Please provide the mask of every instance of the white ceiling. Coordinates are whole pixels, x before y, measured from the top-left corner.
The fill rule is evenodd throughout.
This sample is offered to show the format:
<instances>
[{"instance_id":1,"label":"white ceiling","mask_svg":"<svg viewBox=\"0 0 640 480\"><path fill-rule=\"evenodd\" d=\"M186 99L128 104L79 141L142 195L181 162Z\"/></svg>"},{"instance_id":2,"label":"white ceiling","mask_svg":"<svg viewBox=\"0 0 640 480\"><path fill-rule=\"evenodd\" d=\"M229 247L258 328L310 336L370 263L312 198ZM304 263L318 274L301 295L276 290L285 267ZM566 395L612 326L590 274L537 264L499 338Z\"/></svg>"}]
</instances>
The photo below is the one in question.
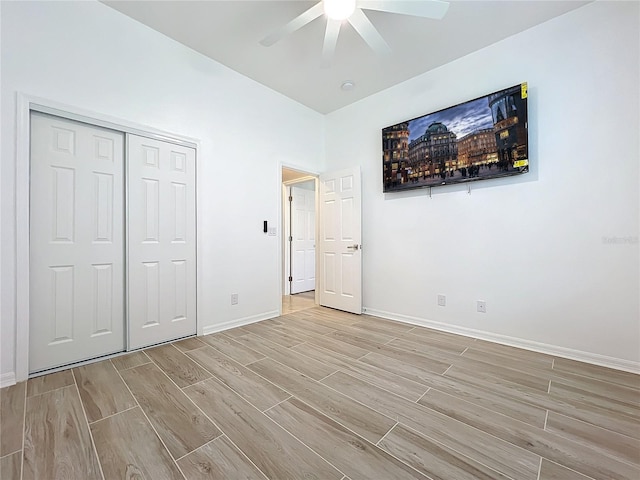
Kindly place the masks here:
<instances>
[{"instance_id":1,"label":"white ceiling","mask_svg":"<svg viewBox=\"0 0 640 480\"><path fill-rule=\"evenodd\" d=\"M401 82L579 7L590 2L574 0L470 0L451 0L449 9L442 21L367 10L366 14L392 49L392 55L377 56L346 21L341 28L334 59L330 68L320 68L321 55L326 22L324 15L270 47L259 45L261 39L314 5L317 1L293 0L133 1L102 0L105 4L205 55L321 113L328 113ZM345 80L354 81L355 89L343 92L340 87ZM469 72L471 79L480 72Z\"/></svg>"}]
</instances>

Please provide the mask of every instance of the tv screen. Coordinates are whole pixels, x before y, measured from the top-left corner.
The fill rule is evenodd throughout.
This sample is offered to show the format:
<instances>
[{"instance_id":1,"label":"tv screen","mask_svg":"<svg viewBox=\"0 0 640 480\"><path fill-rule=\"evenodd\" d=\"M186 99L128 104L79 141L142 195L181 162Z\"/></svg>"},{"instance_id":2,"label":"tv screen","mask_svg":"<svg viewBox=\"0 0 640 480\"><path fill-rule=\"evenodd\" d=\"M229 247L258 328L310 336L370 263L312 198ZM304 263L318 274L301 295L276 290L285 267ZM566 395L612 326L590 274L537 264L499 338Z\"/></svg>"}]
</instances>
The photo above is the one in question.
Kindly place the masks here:
<instances>
[{"instance_id":1,"label":"tv screen","mask_svg":"<svg viewBox=\"0 0 640 480\"><path fill-rule=\"evenodd\" d=\"M460 183L521 174L529 171L527 108L527 83L522 83L472 100L387 127L382 130L383 168L383 191L387 192Z\"/></svg>"}]
</instances>

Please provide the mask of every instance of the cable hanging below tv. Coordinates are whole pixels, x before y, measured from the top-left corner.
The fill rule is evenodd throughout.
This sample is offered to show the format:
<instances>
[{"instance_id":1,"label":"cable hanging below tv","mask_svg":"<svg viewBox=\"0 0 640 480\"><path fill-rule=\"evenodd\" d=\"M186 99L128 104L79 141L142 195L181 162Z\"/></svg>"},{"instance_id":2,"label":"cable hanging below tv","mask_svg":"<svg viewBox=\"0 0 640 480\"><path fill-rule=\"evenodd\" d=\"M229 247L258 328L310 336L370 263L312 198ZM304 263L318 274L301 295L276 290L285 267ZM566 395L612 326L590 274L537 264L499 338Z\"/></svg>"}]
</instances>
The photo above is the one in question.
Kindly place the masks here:
<instances>
[{"instance_id":1,"label":"cable hanging below tv","mask_svg":"<svg viewBox=\"0 0 640 480\"><path fill-rule=\"evenodd\" d=\"M461 183L522 174L529 171L528 146L527 83L522 83L469 101L390 126L382 129L383 173L383 189L385 193L411 189Z\"/></svg>"}]
</instances>

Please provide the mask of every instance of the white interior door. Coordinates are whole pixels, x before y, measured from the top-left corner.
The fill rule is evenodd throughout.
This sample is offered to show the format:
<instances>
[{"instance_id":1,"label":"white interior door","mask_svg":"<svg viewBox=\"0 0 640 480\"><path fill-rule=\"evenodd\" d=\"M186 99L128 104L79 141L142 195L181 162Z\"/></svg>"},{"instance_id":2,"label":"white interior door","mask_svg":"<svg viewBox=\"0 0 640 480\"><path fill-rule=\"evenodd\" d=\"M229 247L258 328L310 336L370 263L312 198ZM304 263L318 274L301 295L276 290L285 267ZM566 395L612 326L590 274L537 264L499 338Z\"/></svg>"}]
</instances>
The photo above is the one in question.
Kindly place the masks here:
<instances>
[{"instance_id":1,"label":"white interior door","mask_svg":"<svg viewBox=\"0 0 640 480\"><path fill-rule=\"evenodd\" d=\"M319 300L321 305L358 314L362 311L361 236L361 188L359 167L320 175L320 231L319 254L320 261L319 270L320 285Z\"/></svg>"},{"instance_id":2,"label":"white interior door","mask_svg":"<svg viewBox=\"0 0 640 480\"><path fill-rule=\"evenodd\" d=\"M292 279L291 290L292 294L315 290L315 191L293 186L290 189L292 217L291 234L292 240L291 244L292 256Z\"/></svg>"},{"instance_id":3,"label":"white interior door","mask_svg":"<svg viewBox=\"0 0 640 480\"><path fill-rule=\"evenodd\" d=\"M195 153L194 149L133 135L127 135L128 177L128 265L129 349L134 349L194 334L196 333L196 254Z\"/></svg>"},{"instance_id":4,"label":"white interior door","mask_svg":"<svg viewBox=\"0 0 640 480\"><path fill-rule=\"evenodd\" d=\"M30 257L30 326L29 371L35 372L124 350L124 297L123 170L124 134L35 112L31 116Z\"/></svg>"}]
</instances>

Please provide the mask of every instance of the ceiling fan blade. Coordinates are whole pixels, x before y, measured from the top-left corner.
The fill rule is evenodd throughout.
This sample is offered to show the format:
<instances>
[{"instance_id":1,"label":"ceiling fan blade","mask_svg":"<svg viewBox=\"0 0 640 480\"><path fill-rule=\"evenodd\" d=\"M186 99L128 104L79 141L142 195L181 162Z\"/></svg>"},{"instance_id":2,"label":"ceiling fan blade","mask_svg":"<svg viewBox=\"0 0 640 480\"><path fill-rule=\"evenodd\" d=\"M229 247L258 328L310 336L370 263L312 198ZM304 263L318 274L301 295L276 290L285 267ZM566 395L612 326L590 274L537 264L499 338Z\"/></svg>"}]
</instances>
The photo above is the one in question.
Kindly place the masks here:
<instances>
[{"instance_id":1,"label":"ceiling fan blade","mask_svg":"<svg viewBox=\"0 0 640 480\"><path fill-rule=\"evenodd\" d=\"M331 64L335 50L341 26L341 21L338 20L328 19L325 32L322 54L321 68L328 68Z\"/></svg>"},{"instance_id":2,"label":"ceiling fan blade","mask_svg":"<svg viewBox=\"0 0 640 480\"><path fill-rule=\"evenodd\" d=\"M322 2L320 2L315 5L301 14L297 17L286 24L282 27L276 30L262 39L259 43L267 47L274 44L286 36L292 33L321 16L324 12L324 8Z\"/></svg>"},{"instance_id":3,"label":"ceiling fan blade","mask_svg":"<svg viewBox=\"0 0 640 480\"><path fill-rule=\"evenodd\" d=\"M449 2L438 0L361 0L356 4L360 8L371 10L376 10L385 12L430 18L437 19L442 19L446 13L449 7Z\"/></svg>"},{"instance_id":4,"label":"ceiling fan blade","mask_svg":"<svg viewBox=\"0 0 640 480\"><path fill-rule=\"evenodd\" d=\"M379 54L390 54L391 50L389 46L376 29L364 13L359 9L357 8L348 19L349 22L357 32L370 47L374 51Z\"/></svg>"}]
</instances>

